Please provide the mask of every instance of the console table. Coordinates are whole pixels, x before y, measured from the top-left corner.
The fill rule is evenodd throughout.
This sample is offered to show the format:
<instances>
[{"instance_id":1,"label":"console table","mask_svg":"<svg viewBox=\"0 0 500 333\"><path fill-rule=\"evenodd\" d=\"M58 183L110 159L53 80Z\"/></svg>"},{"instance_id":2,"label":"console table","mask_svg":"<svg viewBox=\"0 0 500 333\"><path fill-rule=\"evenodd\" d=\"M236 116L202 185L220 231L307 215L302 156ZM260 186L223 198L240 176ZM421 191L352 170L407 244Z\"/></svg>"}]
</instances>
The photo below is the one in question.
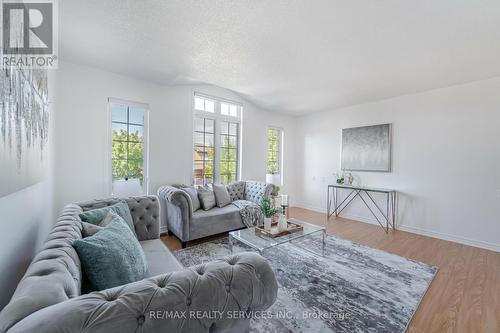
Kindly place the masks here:
<instances>
[{"instance_id":1,"label":"console table","mask_svg":"<svg viewBox=\"0 0 500 333\"><path fill-rule=\"evenodd\" d=\"M396 225L397 190L360 186L356 186L340 184L336 184L334 185L328 185L327 194L327 220L333 215L338 216L356 197L360 198L387 234L391 226L395 231ZM386 205L385 214L370 193L382 193L386 195ZM339 203L338 189L350 190L349 194ZM383 217L384 218L379 218L372 208L368 203L370 200Z\"/></svg>"}]
</instances>

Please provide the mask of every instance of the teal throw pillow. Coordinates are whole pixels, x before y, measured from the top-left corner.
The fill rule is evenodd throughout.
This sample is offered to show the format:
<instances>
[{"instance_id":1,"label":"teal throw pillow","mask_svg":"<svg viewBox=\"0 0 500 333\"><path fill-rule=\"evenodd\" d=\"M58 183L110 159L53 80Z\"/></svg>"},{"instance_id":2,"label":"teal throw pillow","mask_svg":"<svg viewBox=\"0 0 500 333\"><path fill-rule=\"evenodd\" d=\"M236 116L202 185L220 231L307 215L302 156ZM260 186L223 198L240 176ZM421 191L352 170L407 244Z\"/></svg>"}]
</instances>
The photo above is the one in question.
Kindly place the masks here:
<instances>
[{"instance_id":1,"label":"teal throw pillow","mask_svg":"<svg viewBox=\"0 0 500 333\"><path fill-rule=\"evenodd\" d=\"M124 222L120 216L114 214L112 222L94 235L75 241L73 245L77 252L83 266L83 270L90 282L96 290L102 290L137 281L143 279L147 270L147 264L145 255L139 242L135 236Z\"/></svg>"},{"instance_id":2,"label":"teal throw pillow","mask_svg":"<svg viewBox=\"0 0 500 333\"><path fill-rule=\"evenodd\" d=\"M122 218L130 228L133 232L135 236L136 235L133 220L128 205L125 201L121 201L116 204L109 206L97 209L86 211L78 215L82 221L96 225L99 225L106 216L110 210L114 212Z\"/></svg>"},{"instance_id":3,"label":"teal throw pillow","mask_svg":"<svg viewBox=\"0 0 500 333\"><path fill-rule=\"evenodd\" d=\"M116 213L115 213L110 210L108 210L108 212L105 218L97 225L85 222L82 221L82 236L83 238L91 236L95 234L111 223ZM123 223L125 223L123 220L122 218Z\"/></svg>"}]
</instances>

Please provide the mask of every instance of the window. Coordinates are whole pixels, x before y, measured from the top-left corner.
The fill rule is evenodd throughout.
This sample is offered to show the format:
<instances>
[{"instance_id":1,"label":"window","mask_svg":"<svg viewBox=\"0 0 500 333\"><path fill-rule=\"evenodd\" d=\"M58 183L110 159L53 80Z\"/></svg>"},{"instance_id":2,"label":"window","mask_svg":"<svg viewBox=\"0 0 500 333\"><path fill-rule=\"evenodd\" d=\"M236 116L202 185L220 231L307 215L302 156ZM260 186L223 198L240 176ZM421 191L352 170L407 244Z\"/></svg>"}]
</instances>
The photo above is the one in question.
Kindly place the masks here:
<instances>
[{"instance_id":1,"label":"window","mask_svg":"<svg viewBox=\"0 0 500 333\"><path fill-rule=\"evenodd\" d=\"M221 115L229 116L234 117L238 117L238 110L239 106L232 104L220 102L221 111Z\"/></svg>"},{"instance_id":2,"label":"window","mask_svg":"<svg viewBox=\"0 0 500 333\"><path fill-rule=\"evenodd\" d=\"M207 183L212 183L214 178L215 150L214 137L215 139L215 121L211 119L199 117L195 117L194 128L194 173L195 185L203 185Z\"/></svg>"},{"instance_id":3,"label":"window","mask_svg":"<svg viewBox=\"0 0 500 333\"><path fill-rule=\"evenodd\" d=\"M221 153L220 160L220 182L223 184L229 184L229 183L237 180L238 158L238 130L239 124L225 121L221 121L220 140Z\"/></svg>"},{"instance_id":4,"label":"window","mask_svg":"<svg viewBox=\"0 0 500 333\"><path fill-rule=\"evenodd\" d=\"M137 179L145 190L147 177L146 170L147 143L146 140L146 117L147 107L143 106L131 105L125 103L114 101L110 103L111 109L111 138L112 142L111 157L112 180Z\"/></svg>"},{"instance_id":5,"label":"window","mask_svg":"<svg viewBox=\"0 0 500 333\"><path fill-rule=\"evenodd\" d=\"M205 97L195 96L195 109L199 111L204 111L212 113L216 112L215 111L215 101L211 99L203 98Z\"/></svg>"},{"instance_id":6,"label":"window","mask_svg":"<svg viewBox=\"0 0 500 333\"><path fill-rule=\"evenodd\" d=\"M282 130L275 128L268 128L268 156L267 173L272 174L281 174L281 162L282 158L281 154Z\"/></svg>"},{"instance_id":7,"label":"window","mask_svg":"<svg viewBox=\"0 0 500 333\"><path fill-rule=\"evenodd\" d=\"M203 185L215 182L219 182L223 184L227 184L238 179L239 161L239 144L242 106L232 102L216 98L200 95L196 93L194 96L194 121L193 180L195 185Z\"/></svg>"}]
</instances>

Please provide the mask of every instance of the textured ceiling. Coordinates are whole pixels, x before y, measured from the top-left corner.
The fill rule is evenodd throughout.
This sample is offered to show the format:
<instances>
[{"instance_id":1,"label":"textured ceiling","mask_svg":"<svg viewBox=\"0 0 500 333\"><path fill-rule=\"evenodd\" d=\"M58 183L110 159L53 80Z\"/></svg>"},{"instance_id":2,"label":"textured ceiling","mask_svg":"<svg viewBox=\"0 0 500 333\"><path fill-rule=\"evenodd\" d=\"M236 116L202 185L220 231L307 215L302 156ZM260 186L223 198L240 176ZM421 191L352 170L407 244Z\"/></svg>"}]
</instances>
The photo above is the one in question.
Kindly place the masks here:
<instances>
[{"instance_id":1,"label":"textured ceiling","mask_svg":"<svg viewBox=\"0 0 500 333\"><path fill-rule=\"evenodd\" d=\"M209 83L233 90L260 107L290 114L301 114L392 97L500 75L500 1L448 0L391 1L387 0L325 0L282 1L278 0L205 0L155 1L133 0L59 0L60 55L63 60L88 65L163 84Z\"/></svg>"}]
</instances>

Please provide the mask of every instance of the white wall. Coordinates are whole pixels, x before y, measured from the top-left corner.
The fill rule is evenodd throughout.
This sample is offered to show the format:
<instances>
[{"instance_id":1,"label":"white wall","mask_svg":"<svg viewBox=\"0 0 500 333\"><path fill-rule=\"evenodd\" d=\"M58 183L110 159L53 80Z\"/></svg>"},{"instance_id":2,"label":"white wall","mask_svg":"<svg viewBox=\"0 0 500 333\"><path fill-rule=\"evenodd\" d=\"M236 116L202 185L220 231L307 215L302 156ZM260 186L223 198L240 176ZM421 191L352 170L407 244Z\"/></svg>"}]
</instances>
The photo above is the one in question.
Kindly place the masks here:
<instances>
[{"instance_id":1,"label":"white wall","mask_svg":"<svg viewBox=\"0 0 500 333\"><path fill-rule=\"evenodd\" d=\"M118 75L93 68L62 62L57 72L58 82L56 93L57 104L56 121L55 168L56 177L55 192L55 210L61 209L65 204L76 201L109 196L108 164L106 160L108 146L107 139L108 122L107 117L107 98L111 97L146 103L150 105L149 124L149 137L150 159L149 163L150 193L156 193L156 189L162 184L181 183L190 183L192 175L192 128L193 124L192 101L193 92L196 91L236 101L243 105L242 179L265 180L266 164L267 134L266 130L269 125L278 125L285 129L285 185L283 190L289 193L293 191L292 182L294 178L293 161L293 142L295 126L294 118L261 110L228 90L212 86L162 86Z\"/></svg>"},{"instance_id":2,"label":"white wall","mask_svg":"<svg viewBox=\"0 0 500 333\"><path fill-rule=\"evenodd\" d=\"M53 173L49 171L44 180L21 190L0 198L1 226L3 230L0 234L0 310L4 307L9 301L18 283L35 254L38 252L54 222L54 218L52 214L53 196ZM50 115L48 153L49 161L48 166L50 171L53 161L53 132L54 126L53 119L54 105L53 92L55 85L55 78L53 72L49 72L49 109Z\"/></svg>"},{"instance_id":3,"label":"white wall","mask_svg":"<svg viewBox=\"0 0 500 333\"><path fill-rule=\"evenodd\" d=\"M384 123L393 123L393 173L354 172L362 185L394 188L400 191L399 220L401 229L500 251L500 78L488 80L375 102L302 117L297 120L297 136L298 178L297 189L299 205L321 211L326 210L326 184L332 181L332 173L340 171L341 128ZM375 221L357 198L355 204L344 212L347 217L369 222Z\"/></svg>"},{"instance_id":4,"label":"white wall","mask_svg":"<svg viewBox=\"0 0 500 333\"><path fill-rule=\"evenodd\" d=\"M34 256L39 249L52 225L50 185L47 180L4 197L0 198L0 212L2 212L2 227L3 231L0 235L0 268L1 272L0 277L0 309L4 307L10 299L19 281L24 274L26 269Z\"/></svg>"}]
</instances>

